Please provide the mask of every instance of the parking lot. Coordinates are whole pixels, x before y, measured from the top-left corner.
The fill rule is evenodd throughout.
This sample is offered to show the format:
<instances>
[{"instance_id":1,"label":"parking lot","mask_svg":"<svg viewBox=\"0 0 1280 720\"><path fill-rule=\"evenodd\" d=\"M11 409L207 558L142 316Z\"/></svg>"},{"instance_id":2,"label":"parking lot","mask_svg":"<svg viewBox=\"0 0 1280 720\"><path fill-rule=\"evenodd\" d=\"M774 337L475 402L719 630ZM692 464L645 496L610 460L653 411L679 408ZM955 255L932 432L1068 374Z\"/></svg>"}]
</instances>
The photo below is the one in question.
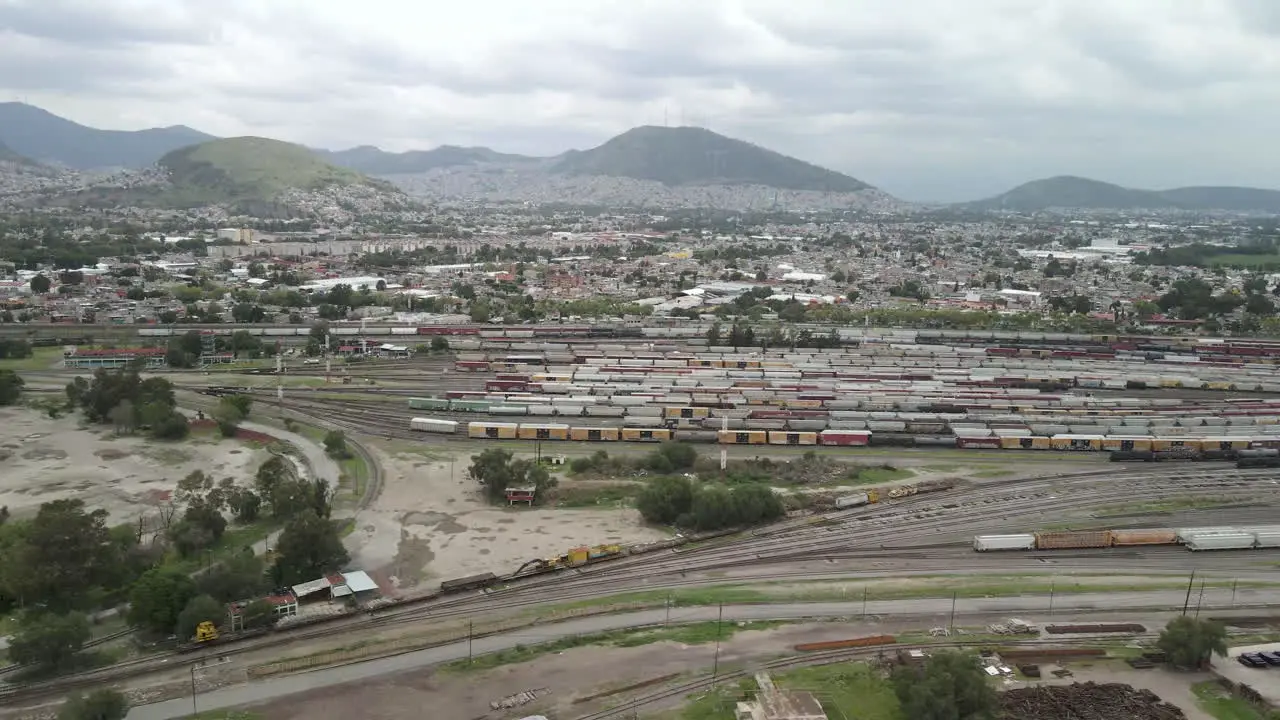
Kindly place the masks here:
<instances>
[{"instance_id":1,"label":"parking lot","mask_svg":"<svg viewBox=\"0 0 1280 720\"><path fill-rule=\"evenodd\" d=\"M1213 668L1216 673L1236 683L1247 685L1255 690L1273 706L1280 705L1280 666L1273 666L1254 668L1243 665L1237 660L1241 654L1252 652L1280 652L1280 643L1273 642L1265 644L1234 647L1230 647L1227 658L1213 657Z\"/></svg>"}]
</instances>

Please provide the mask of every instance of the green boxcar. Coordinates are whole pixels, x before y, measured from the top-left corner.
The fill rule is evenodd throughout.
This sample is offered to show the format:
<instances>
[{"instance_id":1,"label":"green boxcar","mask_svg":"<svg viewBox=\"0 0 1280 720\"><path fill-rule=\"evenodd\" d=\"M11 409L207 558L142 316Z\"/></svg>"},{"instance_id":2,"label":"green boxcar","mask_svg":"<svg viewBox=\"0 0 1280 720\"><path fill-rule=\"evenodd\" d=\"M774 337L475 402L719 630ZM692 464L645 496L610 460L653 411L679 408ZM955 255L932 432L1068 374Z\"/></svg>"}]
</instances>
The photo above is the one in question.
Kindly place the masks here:
<instances>
[{"instance_id":1,"label":"green boxcar","mask_svg":"<svg viewBox=\"0 0 1280 720\"><path fill-rule=\"evenodd\" d=\"M448 410L450 407L450 400L443 398L426 398L409 398L409 409L432 410Z\"/></svg>"},{"instance_id":2,"label":"green boxcar","mask_svg":"<svg viewBox=\"0 0 1280 720\"><path fill-rule=\"evenodd\" d=\"M482 400L452 400L450 404L450 409L454 411L467 412L487 412L492 404L490 401Z\"/></svg>"}]
</instances>

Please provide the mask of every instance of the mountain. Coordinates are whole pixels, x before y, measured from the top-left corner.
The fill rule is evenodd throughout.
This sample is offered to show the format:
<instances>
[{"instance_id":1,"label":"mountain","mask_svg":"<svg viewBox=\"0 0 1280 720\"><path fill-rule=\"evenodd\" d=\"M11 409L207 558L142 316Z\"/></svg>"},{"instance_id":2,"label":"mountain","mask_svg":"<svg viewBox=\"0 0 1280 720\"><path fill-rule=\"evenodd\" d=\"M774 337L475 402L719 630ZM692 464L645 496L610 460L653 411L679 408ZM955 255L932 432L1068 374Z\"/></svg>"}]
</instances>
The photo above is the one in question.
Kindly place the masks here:
<instances>
[{"instance_id":1,"label":"mountain","mask_svg":"<svg viewBox=\"0 0 1280 720\"><path fill-rule=\"evenodd\" d=\"M839 192L854 192L871 189L871 185L842 174L701 128L644 126L632 129L591 150L568 152L552 165L551 172L573 175L601 175L655 181L670 186L706 185L760 185L781 189Z\"/></svg>"},{"instance_id":2,"label":"mountain","mask_svg":"<svg viewBox=\"0 0 1280 720\"><path fill-rule=\"evenodd\" d=\"M34 161L31 160L14 151L2 142L0 142L0 162L4 162L21 165L35 165Z\"/></svg>"},{"instance_id":3,"label":"mountain","mask_svg":"<svg viewBox=\"0 0 1280 720\"><path fill-rule=\"evenodd\" d=\"M1061 176L1026 183L993 198L962 204L968 210L1006 210L1026 212L1057 208L1139 210L1174 209L1198 211L1222 210L1243 212L1252 211L1280 212L1280 191L1238 187L1188 187L1158 191L1134 189L1081 177Z\"/></svg>"},{"instance_id":4,"label":"mountain","mask_svg":"<svg viewBox=\"0 0 1280 720\"><path fill-rule=\"evenodd\" d=\"M172 151L162 157L157 164L167 172L174 200L181 205L252 202L272 202L289 190L316 191L334 187L359 186L395 192L388 183L374 180L352 170L327 163L311 150L300 145L256 137L240 137L214 140Z\"/></svg>"},{"instance_id":5,"label":"mountain","mask_svg":"<svg viewBox=\"0 0 1280 720\"><path fill-rule=\"evenodd\" d=\"M342 151L318 151L326 159L336 165L372 175L388 175L422 173L441 168L495 164L507 165L537 163L543 160L526 156L502 153L483 147L464 147L446 145L427 151L410 151L402 153L391 153L372 146L362 146Z\"/></svg>"},{"instance_id":6,"label":"mountain","mask_svg":"<svg viewBox=\"0 0 1280 720\"><path fill-rule=\"evenodd\" d=\"M20 103L0 103L0 139L18 154L42 162L54 162L77 169L122 168L138 169L152 165L166 153L181 147L214 139L209 135L184 126L127 131L100 130L75 123L36 107Z\"/></svg>"}]
</instances>

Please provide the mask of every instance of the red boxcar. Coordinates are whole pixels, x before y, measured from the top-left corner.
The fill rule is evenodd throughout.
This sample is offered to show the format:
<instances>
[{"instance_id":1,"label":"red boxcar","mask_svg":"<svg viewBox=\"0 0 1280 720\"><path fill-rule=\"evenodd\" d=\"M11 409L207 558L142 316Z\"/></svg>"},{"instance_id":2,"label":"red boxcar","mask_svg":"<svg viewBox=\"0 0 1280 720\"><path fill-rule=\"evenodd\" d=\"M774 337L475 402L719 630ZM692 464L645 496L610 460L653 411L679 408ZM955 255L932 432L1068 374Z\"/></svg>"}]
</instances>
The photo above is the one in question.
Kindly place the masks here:
<instances>
[{"instance_id":1,"label":"red boxcar","mask_svg":"<svg viewBox=\"0 0 1280 720\"><path fill-rule=\"evenodd\" d=\"M867 446L870 442L871 432L867 431L846 430L825 430L818 433L820 444L830 446Z\"/></svg>"}]
</instances>

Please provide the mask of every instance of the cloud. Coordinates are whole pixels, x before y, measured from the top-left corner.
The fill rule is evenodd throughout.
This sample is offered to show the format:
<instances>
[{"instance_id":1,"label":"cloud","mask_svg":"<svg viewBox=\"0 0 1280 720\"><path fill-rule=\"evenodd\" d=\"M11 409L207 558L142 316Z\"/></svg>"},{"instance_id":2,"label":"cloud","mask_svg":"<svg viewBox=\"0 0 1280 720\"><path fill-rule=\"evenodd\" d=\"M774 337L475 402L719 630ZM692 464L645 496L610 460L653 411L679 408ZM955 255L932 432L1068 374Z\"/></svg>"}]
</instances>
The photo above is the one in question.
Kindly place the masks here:
<instances>
[{"instance_id":1,"label":"cloud","mask_svg":"<svg viewBox=\"0 0 1280 720\"><path fill-rule=\"evenodd\" d=\"M272 0L115 0L0 0L0 95L30 102L89 125L116 128L185 124L219 135L259 134L333 149L371 143L394 151L450 144L482 144L506 151L549 154L596 144L636 124L695 123L842 171L912 199L970 199L1034 178L1069 173L1149 188L1193 183L1280 186L1280 172L1261 149L1272 145L1269 123L1280 111L1280 4L1270 0L965 0L909 0L894 4L870 0L707 0L703 2L592 0L482 0L446 4L388 0Z\"/></svg>"}]
</instances>

